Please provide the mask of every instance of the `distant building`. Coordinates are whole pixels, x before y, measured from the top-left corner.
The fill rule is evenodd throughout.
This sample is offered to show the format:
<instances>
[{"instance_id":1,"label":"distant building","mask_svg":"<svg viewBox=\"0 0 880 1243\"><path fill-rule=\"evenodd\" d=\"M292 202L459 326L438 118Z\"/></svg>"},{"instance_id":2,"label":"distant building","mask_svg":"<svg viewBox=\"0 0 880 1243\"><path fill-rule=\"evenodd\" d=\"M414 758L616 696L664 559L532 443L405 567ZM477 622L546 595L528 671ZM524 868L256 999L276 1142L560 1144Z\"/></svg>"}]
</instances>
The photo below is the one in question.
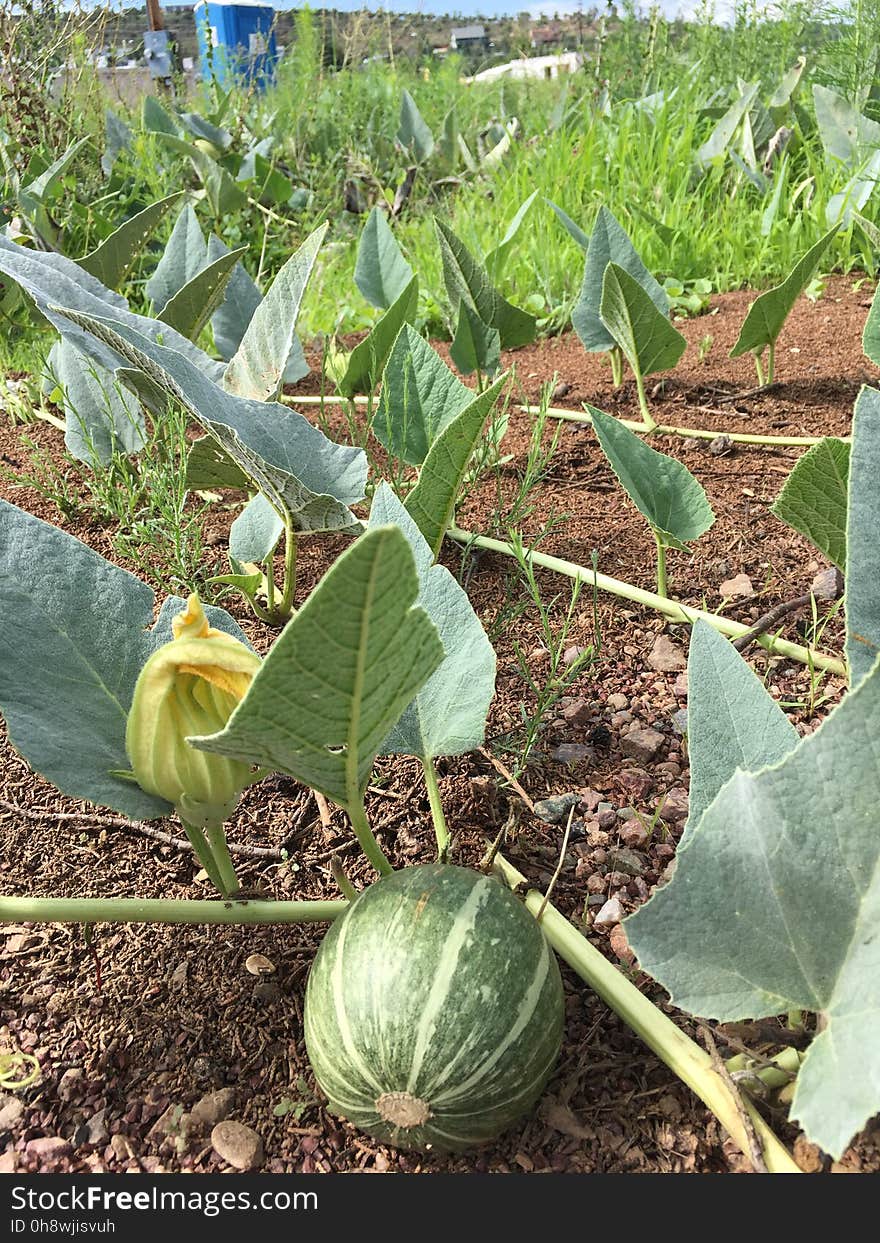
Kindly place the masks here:
<instances>
[{"instance_id":1,"label":"distant building","mask_svg":"<svg viewBox=\"0 0 880 1243\"><path fill-rule=\"evenodd\" d=\"M565 32L559 23L552 23L547 25L535 27L530 30L530 44L533 49L545 49L561 47L565 40Z\"/></svg>"},{"instance_id":2,"label":"distant building","mask_svg":"<svg viewBox=\"0 0 880 1243\"><path fill-rule=\"evenodd\" d=\"M449 48L454 51L481 52L489 51L489 42L485 27L481 23L467 26L455 28L450 31Z\"/></svg>"},{"instance_id":3,"label":"distant building","mask_svg":"<svg viewBox=\"0 0 880 1243\"><path fill-rule=\"evenodd\" d=\"M584 62L584 55L574 52L529 58L524 57L507 63L489 68L466 80L470 82L490 82L502 77L521 79L537 78L552 79L564 74L576 72Z\"/></svg>"}]
</instances>

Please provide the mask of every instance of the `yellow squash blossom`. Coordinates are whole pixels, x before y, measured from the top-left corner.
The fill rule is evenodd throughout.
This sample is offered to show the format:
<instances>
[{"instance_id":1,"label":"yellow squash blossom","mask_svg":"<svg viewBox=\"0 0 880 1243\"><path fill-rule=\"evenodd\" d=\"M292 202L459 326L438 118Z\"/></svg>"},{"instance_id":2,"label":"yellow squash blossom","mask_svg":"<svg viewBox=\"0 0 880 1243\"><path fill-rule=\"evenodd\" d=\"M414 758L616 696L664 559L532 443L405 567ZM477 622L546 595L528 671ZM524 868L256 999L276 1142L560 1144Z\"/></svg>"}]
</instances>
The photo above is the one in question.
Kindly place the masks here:
<instances>
[{"instance_id":1,"label":"yellow squash blossom","mask_svg":"<svg viewBox=\"0 0 880 1243\"><path fill-rule=\"evenodd\" d=\"M126 746L135 778L143 789L172 803L183 821L197 827L221 823L233 812L252 774L247 764L193 748L186 737L211 734L222 730L260 667L260 658L236 638L210 626L197 595L191 594L185 610L171 621L174 638L152 654L139 675L127 723Z\"/></svg>"}]
</instances>

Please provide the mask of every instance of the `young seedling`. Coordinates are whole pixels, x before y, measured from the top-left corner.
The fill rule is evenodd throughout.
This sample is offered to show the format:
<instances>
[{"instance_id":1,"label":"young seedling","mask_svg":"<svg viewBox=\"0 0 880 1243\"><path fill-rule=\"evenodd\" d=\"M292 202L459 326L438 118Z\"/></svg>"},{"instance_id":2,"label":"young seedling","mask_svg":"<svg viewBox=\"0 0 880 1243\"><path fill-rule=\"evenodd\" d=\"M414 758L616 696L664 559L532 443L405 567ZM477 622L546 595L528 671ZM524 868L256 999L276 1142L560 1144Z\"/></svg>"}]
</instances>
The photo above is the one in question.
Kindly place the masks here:
<instances>
[{"instance_id":1,"label":"young seedling","mask_svg":"<svg viewBox=\"0 0 880 1243\"><path fill-rule=\"evenodd\" d=\"M702 486L682 463L651 448L636 434L624 427L613 417L591 407L590 411L598 440L617 478L639 511L648 522L655 540L657 553L657 594L662 597L668 596L666 558L668 548L685 552L687 542L695 540L709 529L715 517Z\"/></svg>"},{"instance_id":2,"label":"young seedling","mask_svg":"<svg viewBox=\"0 0 880 1243\"><path fill-rule=\"evenodd\" d=\"M773 383L775 372L775 346L782 328L797 299L810 282L825 252L840 228L836 223L798 262L782 283L760 295L751 305L741 328L738 339L730 353L730 357L737 357L749 351L754 355L759 386ZM765 349L767 353L767 365L765 370L762 361Z\"/></svg>"}]
</instances>

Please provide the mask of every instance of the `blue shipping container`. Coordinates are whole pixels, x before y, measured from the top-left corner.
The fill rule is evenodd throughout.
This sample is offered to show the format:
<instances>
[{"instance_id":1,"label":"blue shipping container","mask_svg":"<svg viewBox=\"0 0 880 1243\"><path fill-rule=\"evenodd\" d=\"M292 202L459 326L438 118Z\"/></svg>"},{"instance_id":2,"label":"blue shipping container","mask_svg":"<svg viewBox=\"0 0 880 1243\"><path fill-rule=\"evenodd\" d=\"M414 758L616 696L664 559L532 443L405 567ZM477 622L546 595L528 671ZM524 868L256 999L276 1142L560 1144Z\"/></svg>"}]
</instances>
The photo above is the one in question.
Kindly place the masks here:
<instances>
[{"instance_id":1,"label":"blue shipping container","mask_svg":"<svg viewBox=\"0 0 880 1243\"><path fill-rule=\"evenodd\" d=\"M236 81L246 81L262 87L272 80L278 53L273 31L274 10L271 6L246 0L199 0L194 9L200 57L201 77L207 81L215 80L222 88L229 88Z\"/></svg>"}]
</instances>

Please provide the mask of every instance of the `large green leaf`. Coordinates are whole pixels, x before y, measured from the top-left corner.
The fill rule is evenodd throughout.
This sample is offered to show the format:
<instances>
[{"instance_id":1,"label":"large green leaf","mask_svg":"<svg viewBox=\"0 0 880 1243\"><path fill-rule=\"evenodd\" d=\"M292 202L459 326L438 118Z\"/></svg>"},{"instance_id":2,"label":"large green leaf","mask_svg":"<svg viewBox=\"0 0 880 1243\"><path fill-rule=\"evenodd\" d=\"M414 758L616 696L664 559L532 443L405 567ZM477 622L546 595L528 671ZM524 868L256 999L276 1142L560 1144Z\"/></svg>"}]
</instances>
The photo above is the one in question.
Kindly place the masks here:
<instances>
[{"instance_id":1,"label":"large green leaf","mask_svg":"<svg viewBox=\"0 0 880 1243\"><path fill-rule=\"evenodd\" d=\"M158 264L146 283L146 292L151 301L154 314L161 312L178 291L201 272L207 261L207 243L192 205L187 202L178 216Z\"/></svg>"},{"instance_id":2,"label":"large green leaf","mask_svg":"<svg viewBox=\"0 0 880 1243\"><path fill-rule=\"evenodd\" d=\"M751 305L741 328L738 339L730 353L730 357L736 357L748 351L758 352L775 343L784 324L797 299L809 283L824 253L839 229L836 224L801 258L783 282L761 294Z\"/></svg>"},{"instance_id":3,"label":"large green leaf","mask_svg":"<svg viewBox=\"0 0 880 1243\"><path fill-rule=\"evenodd\" d=\"M383 310L388 310L413 280L413 271L404 256L382 210L377 205L371 211L360 237L354 277L356 285L365 298L374 306Z\"/></svg>"},{"instance_id":4,"label":"large green leaf","mask_svg":"<svg viewBox=\"0 0 880 1243\"><path fill-rule=\"evenodd\" d=\"M688 823L678 851L686 844L706 809L737 770L751 772L782 760L798 743L799 735L789 719L733 645L707 622L697 620L692 631L688 662L688 750L691 768Z\"/></svg>"},{"instance_id":5,"label":"large green leaf","mask_svg":"<svg viewBox=\"0 0 880 1243\"><path fill-rule=\"evenodd\" d=\"M863 209L875 190L880 176L880 150L875 150L848 181L841 191L831 196L826 205L826 221L829 226L840 226L848 223Z\"/></svg>"},{"instance_id":6,"label":"large green leaf","mask_svg":"<svg viewBox=\"0 0 880 1243\"><path fill-rule=\"evenodd\" d=\"M601 304L604 277L610 262L622 268L643 287L656 308L667 319L669 314L669 299L662 287L646 268L627 234L610 211L602 205L599 210L592 235L588 240L584 273L579 297L572 313L572 324L579 339L588 352L603 352L612 349L616 342L601 318ZM554 208L561 219L559 210Z\"/></svg>"},{"instance_id":7,"label":"large green leaf","mask_svg":"<svg viewBox=\"0 0 880 1243\"><path fill-rule=\"evenodd\" d=\"M162 817L171 810L168 804L113 774L130 768L125 747L126 720L138 674L151 649L148 633L153 618L154 596L149 587L126 571L111 564L75 538L0 500L0 704L12 741L31 766L68 795L108 807L134 818Z\"/></svg>"},{"instance_id":8,"label":"large green leaf","mask_svg":"<svg viewBox=\"0 0 880 1243\"><path fill-rule=\"evenodd\" d=\"M705 167L714 161L722 159L726 156L738 128L743 121L757 94L760 83L744 84L738 97L717 123L709 137L698 149L695 155L696 162L701 167Z\"/></svg>"},{"instance_id":9,"label":"large green leaf","mask_svg":"<svg viewBox=\"0 0 880 1243\"><path fill-rule=\"evenodd\" d=\"M843 572L846 568L846 535L850 449L849 442L827 436L801 457L793 469L771 510L774 515L805 536Z\"/></svg>"},{"instance_id":10,"label":"large green leaf","mask_svg":"<svg viewBox=\"0 0 880 1243\"><path fill-rule=\"evenodd\" d=\"M158 225L173 205L179 202L183 192L176 192L142 210L124 222L93 251L77 260L78 265L99 280L102 284L111 289L117 288L128 274L142 249Z\"/></svg>"},{"instance_id":11,"label":"large green leaf","mask_svg":"<svg viewBox=\"0 0 880 1243\"><path fill-rule=\"evenodd\" d=\"M587 251L590 243L590 237L564 210L551 200L545 198L545 202L549 205L564 228L582 250ZM602 272L599 273L600 280ZM608 261L606 257L606 266Z\"/></svg>"},{"instance_id":12,"label":"large green leaf","mask_svg":"<svg viewBox=\"0 0 880 1243\"><path fill-rule=\"evenodd\" d=\"M485 267L491 281L496 284L500 279L524 220L537 196L539 190L534 190L524 201L518 209L507 228L501 242L485 255Z\"/></svg>"},{"instance_id":13,"label":"large green leaf","mask_svg":"<svg viewBox=\"0 0 880 1243\"><path fill-rule=\"evenodd\" d=\"M274 552L284 531L283 520L263 494L257 494L245 506L231 525L229 539L229 557L237 562L259 564Z\"/></svg>"},{"instance_id":14,"label":"large green leaf","mask_svg":"<svg viewBox=\"0 0 880 1243\"><path fill-rule=\"evenodd\" d=\"M536 334L536 321L532 316L508 303L496 290L485 268L477 262L457 236L441 221L434 217L440 246L445 287L455 316L462 300L466 301L483 322L498 330L502 348L512 348L532 342Z\"/></svg>"},{"instance_id":15,"label":"large green leaf","mask_svg":"<svg viewBox=\"0 0 880 1243\"><path fill-rule=\"evenodd\" d=\"M862 345L864 353L876 366L880 366L880 284L874 294L864 328L862 339ZM871 222L863 222L867 225ZM880 242L879 236L876 242Z\"/></svg>"},{"instance_id":16,"label":"large green leaf","mask_svg":"<svg viewBox=\"0 0 880 1243\"><path fill-rule=\"evenodd\" d=\"M712 526L715 516L702 486L684 464L651 448L645 441L614 418L590 406L589 411L599 442L615 474L630 498L652 527L659 531L666 545L682 548L687 541L695 540Z\"/></svg>"},{"instance_id":17,"label":"large green leaf","mask_svg":"<svg viewBox=\"0 0 880 1243\"><path fill-rule=\"evenodd\" d=\"M209 142L220 151L226 150L232 144L232 134L227 130L212 124L196 112L185 112L178 114L185 129L196 138Z\"/></svg>"},{"instance_id":18,"label":"large green leaf","mask_svg":"<svg viewBox=\"0 0 880 1243\"><path fill-rule=\"evenodd\" d=\"M59 306L98 317L110 316L115 324L128 325L152 341L159 340L181 354L209 378L220 377L223 367L172 328L153 319L136 315L129 311L124 298L108 289L73 261L61 255L29 250L9 242L0 235L0 271L14 280L34 301L41 314L63 335L69 335L80 350L101 366L111 371L120 365L118 357L95 337L58 311Z\"/></svg>"},{"instance_id":19,"label":"large green leaf","mask_svg":"<svg viewBox=\"0 0 880 1243\"><path fill-rule=\"evenodd\" d=\"M860 163L866 154L880 145L880 124L864 116L854 105L832 90L815 82L812 89L817 123L822 144L827 154L847 165L854 166Z\"/></svg>"},{"instance_id":20,"label":"large green leaf","mask_svg":"<svg viewBox=\"0 0 880 1243\"><path fill-rule=\"evenodd\" d=\"M224 360L230 360L238 349L248 326L262 300L262 294L242 264L236 262L225 288L223 300L211 317L211 323L216 351ZM211 263L230 251L214 233L208 237L208 259Z\"/></svg>"},{"instance_id":21,"label":"large green leaf","mask_svg":"<svg viewBox=\"0 0 880 1243\"><path fill-rule=\"evenodd\" d=\"M345 373L339 380L337 386L340 394L346 397L352 397L359 393L371 393L378 383L395 342L404 326L412 322L415 317L418 305L418 278L413 278L389 309L373 326L365 339L355 346L348 357Z\"/></svg>"},{"instance_id":22,"label":"large green leaf","mask_svg":"<svg viewBox=\"0 0 880 1243\"><path fill-rule=\"evenodd\" d=\"M116 162L122 151L130 146L133 135L131 129L118 115L108 108L105 112L105 150L101 159L101 166L105 176L109 177Z\"/></svg>"},{"instance_id":23,"label":"large green leaf","mask_svg":"<svg viewBox=\"0 0 880 1243\"><path fill-rule=\"evenodd\" d=\"M205 266L169 299L157 317L161 322L169 324L184 336L193 341L197 340L203 328L224 300L226 289L236 263L248 248L243 247L207 262Z\"/></svg>"},{"instance_id":24,"label":"large green leaf","mask_svg":"<svg viewBox=\"0 0 880 1243\"><path fill-rule=\"evenodd\" d=\"M376 527L362 536L337 560L272 647L246 695L221 733L195 740L193 745L289 774L343 806L351 807L365 790L376 755L402 711L444 658L436 628L416 602L419 586L414 560L405 536L396 526Z\"/></svg>"},{"instance_id":25,"label":"large green leaf","mask_svg":"<svg viewBox=\"0 0 880 1243\"><path fill-rule=\"evenodd\" d=\"M417 163L421 163L430 158L434 148L434 140L430 129L422 117L410 93L405 89L402 93L399 128L397 135L398 142L411 154Z\"/></svg>"},{"instance_id":26,"label":"large green leaf","mask_svg":"<svg viewBox=\"0 0 880 1243\"><path fill-rule=\"evenodd\" d=\"M600 318L610 337L621 349L634 371L643 376L675 367L686 347L686 339L672 324L666 315L659 310L642 284L614 262L608 264L604 275L600 305Z\"/></svg>"},{"instance_id":27,"label":"large green leaf","mask_svg":"<svg viewBox=\"0 0 880 1243\"><path fill-rule=\"evenodd\" d=\"M880 543L877 536L880 525L880 509L877 484L880 477L880 390L863 386L854 408L850 457L846 552L847 565L846 588L847 653L851 686L855 687L873 667L880 647Z\"/></svg>"},{"instance_id":28,"label":"large green leaf","mask_svg":"<svg viewBox=\"0 0 880 1243\"><path fill-rule=\"evenodd\" d=\"M458 318L455 335L450 347L450 358L464 376L477 372L491 377L498 372L501 359L501 338L497 329L485 323L466 301L462 300L459 305Z\"/></svg>"},{"instance_id":29,"label":"large green leaf","mask_svg":"<svg viewBox=\"0 0 880 1243\"><path fill-rule=\"evenodd\" d=\"M247 202L247 197L225 168L204 151L175 135L157 131L162 143L178 153L189 158L203 184L207 202L214 217L218 219L238 211Z\"/></svg>"},{"instance_id":30,"label":"large green leaf","mask_svg":"<svg viewBox=\"0 0 880 1243\"><path fill-rule=\"evenodd\" d=\"M75 458L94 467L108 464L116 452L134 453L143 448L146 437L145 419L140 403L120 382L113 373L101 367L83 355L70 340L62 338L54 344L47 360L49 371L62 392L62 402L65 418L65 446Z\"/></svg>"},{"instance_id":31,"label":"large green leaf","mask_svg":"<svg viewBox=\"0 0 880 1243\"><path fill-rule=\"evenodd\" d=\"M669 990L676 1004L689 1012L723 1021L768 1017L796 1008L823 1015L822 1031L814 1038L799 1073L792 1110L811 1140L838 1158L852 1137L880 1107L880 1044L876 1037L880 1011L880 835L877 831L877 806L880 799L880 673L876 670L833 711L817 732L803 739L785 759L760 773L736 772L709 806L679 857L672 880L625 923L628 939L643 968Z\"/></svg>"},{"instance_id":32,"label":"large green leaf","mask_svg":"<svg viewBox=\"0 0 880 1243\"><path fill-rule=\"evenodd\" d=\"M151 133L177 136L180 128L177 123L154 96L146 95L142 105L142 125L144 130Z\"/></svg>"},{"instance_id":33,"label":"large green leaf","mask_svg":"<svg viewBox=\"0 0 880 1243\"><path fill-rule=\"evenodd\" d=\"M391 352L384 372L380 399L372 420L372 431L383 446L396 458L420 467L437 435L473 400L473 394L450 370L432 347L409 324L404 326Z\"/></svg>"},{"instance_id":34,"label":"large green leaf","mask_svg":"<svg viewBox=\"0 0 880 1243\"><path fill-rule=\"evenodd\" d=\"M464 590L445 567L435 564L432 551L403 505L388 484L382 482L374 495L370 516L370 529L393 524L404 533L414 557L419 581L418 603L436 626L445 654L443 661L419 691L381 746L380 754L405 754L426 758L467 753L483 744L487 713L495 690L496 655Z\"/></svg>"},{"instance_id":35,"label":"large green leaf","mask_svg":"<svg viewBox=\"0 0 880 1243\"><path fill-rule=\"evenodd\" d=\"M279 513L287 513L298 532L355 528L358 523L348 507L363 497L366 481L366 460L363 450L332 443L303 416L285 406L242 398L226 392L175 350L155 344L125 324L66 310L63 314L102 341L125 364L143 373L150 381L183 405L249 479L255 491L262 491Z\"/></svg>"},{"instance_id":36,"label":"large green leaf","mask_svg":"<svg viewBox=\"0 0 880 1243\"><path fill-rule=\"evenodd\" d=\"M421 470L418 482L406 498L405 507L430 547L434 558L438 556L445 533L452 520L463 478L486 421L507 379L506 374L499 377L492 386L483 391L454 419L447 425L431 446Z\"/></svg>"},{"instance_id":37,"label":"large green leaf","mask_svg":"<svg viewBox=\"0 0 880 1243\"><path fill-rule=\"evenodd\" d=\"M279 271L268 292L254 312L245 331L238 349L224 372L224 388L237 395L262 400L274 400L280 391L290 361L300 348L296 333L296 326L304 294L327 228L325 223L310 235Z\"/></svg>"}]
</instances>

